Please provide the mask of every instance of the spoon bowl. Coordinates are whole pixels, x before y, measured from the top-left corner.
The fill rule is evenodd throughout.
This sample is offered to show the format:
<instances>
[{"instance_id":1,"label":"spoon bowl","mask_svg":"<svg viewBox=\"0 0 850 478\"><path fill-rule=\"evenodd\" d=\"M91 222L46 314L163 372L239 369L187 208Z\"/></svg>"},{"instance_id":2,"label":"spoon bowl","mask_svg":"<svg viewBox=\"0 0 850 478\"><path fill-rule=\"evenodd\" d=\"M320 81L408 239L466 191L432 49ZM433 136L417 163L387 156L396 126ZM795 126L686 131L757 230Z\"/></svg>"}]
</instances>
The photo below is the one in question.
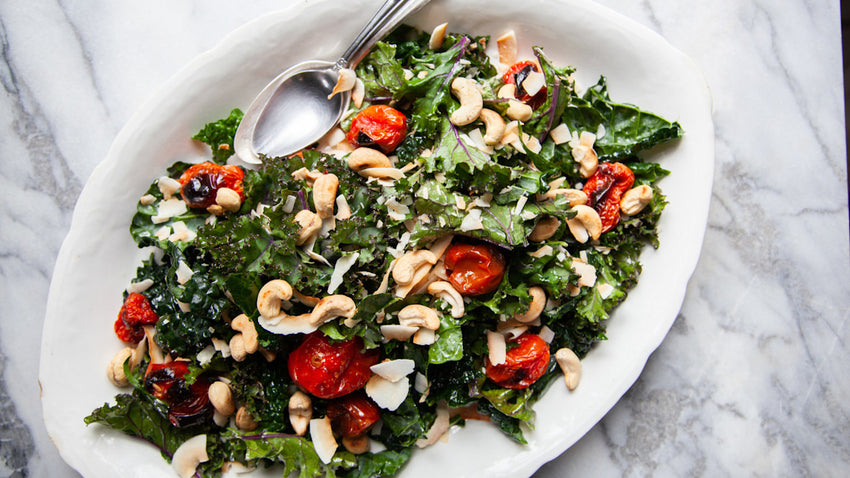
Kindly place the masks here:
<instances>
[{"instance_id":1,"label":"spoon bowl","mask_svg":"<svg viewBox=\"0 0 850 478\"><path fill-rule=\"evenodd\" d=\"M233 139L236 156L245 163L262 164L261 157L277 157L290 155L315 143L336 125L348 106L350 99L350 90L331 95L339 77L340 70L354 67L377 41L393 29L405 18L430 0L387 0L380 8L341 57L335 63L317 60L299 63L280 74L265 87L247 109Z\"/></svg>"}]
</instances>

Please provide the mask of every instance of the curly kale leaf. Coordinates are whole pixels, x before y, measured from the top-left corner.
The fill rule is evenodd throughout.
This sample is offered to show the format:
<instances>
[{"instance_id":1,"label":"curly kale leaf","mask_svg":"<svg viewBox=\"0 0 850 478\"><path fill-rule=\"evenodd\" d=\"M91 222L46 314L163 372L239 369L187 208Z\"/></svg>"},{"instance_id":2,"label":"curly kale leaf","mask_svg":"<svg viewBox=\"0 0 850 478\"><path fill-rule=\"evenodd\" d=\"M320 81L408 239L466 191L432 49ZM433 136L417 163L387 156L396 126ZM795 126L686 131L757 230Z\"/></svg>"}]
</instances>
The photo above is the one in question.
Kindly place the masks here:
<instances>
[{"instance_id":1,"label":"curly kale leaf","mask_svg":"<svg viewBox=\"0 0 850 478\"><path fill-rule=\"evenodd\" d=\"M207 144L211 147L213 161L219 164L224 164L234 151L234 136L243 116L242 110L237 109L233 109L227 117L211 123L207 124L191 138Z\"/></svg>"}]
</instances>

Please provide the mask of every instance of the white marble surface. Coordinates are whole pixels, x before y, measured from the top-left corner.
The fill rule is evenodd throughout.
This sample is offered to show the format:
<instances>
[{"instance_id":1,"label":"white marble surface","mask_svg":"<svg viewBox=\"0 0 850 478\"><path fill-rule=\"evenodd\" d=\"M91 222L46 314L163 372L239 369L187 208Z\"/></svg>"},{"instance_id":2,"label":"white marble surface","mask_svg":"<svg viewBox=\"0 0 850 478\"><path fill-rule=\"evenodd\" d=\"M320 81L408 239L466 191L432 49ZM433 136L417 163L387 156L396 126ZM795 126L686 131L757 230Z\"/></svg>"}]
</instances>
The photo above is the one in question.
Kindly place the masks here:
<instances>
[{"instance_id":1,"label":"white marble surface","mask_svg":"<svg viewBox=\"0 0 850 478\"><path fill-rule=\"evenodd\" d=\"M717 149L713 199L703 252L678 319L637 382L612 411L578 443L535 475L543 478L592 472L593 476L846 476L850 471L850 359L846 321L850 313L850 270L839 3L834 0L714 0L599 0L606 5L655 30L695 60L704 73L714 95ZM0 4L0 198L0 476L78 476L60 458L42 425L37 377L41 330L50 276L79 191L129 116L188 60L215 45L223 35L247 21L286 3L281 0L203 0L128 2L97 0L3 0Z\"/></svg>"}]
</instances>

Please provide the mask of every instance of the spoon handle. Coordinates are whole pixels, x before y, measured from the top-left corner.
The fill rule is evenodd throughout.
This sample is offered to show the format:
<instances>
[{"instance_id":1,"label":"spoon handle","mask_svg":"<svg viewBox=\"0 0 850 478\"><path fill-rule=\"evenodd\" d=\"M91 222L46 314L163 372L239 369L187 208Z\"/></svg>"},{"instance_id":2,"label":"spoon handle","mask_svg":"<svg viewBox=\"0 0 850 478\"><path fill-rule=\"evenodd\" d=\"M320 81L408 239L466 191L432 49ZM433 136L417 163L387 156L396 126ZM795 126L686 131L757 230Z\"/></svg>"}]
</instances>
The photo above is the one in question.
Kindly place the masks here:
<instances>
[{"instance_id":1,"label":"spoon handle","mask_svg":"<svg viewBox=\"0 0 850 478\"><path fill-rule=\"evenodd\" d=\"M353 68L368 52L377 41L391 31L408 16L431 0L387 0L373 16L368 23L338 60L335 65L336 68Z\"/></svg>"}]
</instances>

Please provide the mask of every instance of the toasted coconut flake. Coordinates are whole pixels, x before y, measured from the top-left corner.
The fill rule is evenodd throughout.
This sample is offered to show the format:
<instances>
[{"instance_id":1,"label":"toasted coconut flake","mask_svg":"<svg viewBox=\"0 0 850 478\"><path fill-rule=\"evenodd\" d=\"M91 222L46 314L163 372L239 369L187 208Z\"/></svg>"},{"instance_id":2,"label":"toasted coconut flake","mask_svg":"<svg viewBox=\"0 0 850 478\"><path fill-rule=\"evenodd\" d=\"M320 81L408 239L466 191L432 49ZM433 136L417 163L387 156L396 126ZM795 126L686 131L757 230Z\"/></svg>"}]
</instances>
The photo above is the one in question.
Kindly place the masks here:
<instances>
[{"instance_id":1,"label":"toasted coconut flake","mask_svg":"<svg viewBox=\"0 0 850 478\"><path fill-rule=\"evenodd\" d=\"M498 332L488 331L486 333L489 353L488 358L493 365L497 365L505 363L506 359L506 345L505 336Z\"/></svg>"},{"instance_id":2,"label":"toasted coconut flake","mask_svg":"<svg viewBox=\"0 0 850 478\"><path fill-rule=\"evenodd\" d=\"M497 44L499 55L499 60L502 65L508 66L516 64L518 47L515 33L513 30L509 30L497 39Z\"/></svg>"},{"instance_id":3,"label":"toasted coconut flake","mask_svg":"<svg viewBox=\"0 0 850 478\"><path fill-rule=\"evenodd\" d=\"M338 445L333 435L330 419L327 416L322 418L312 419L309 426L310 434L315 450L321 461L325 464L330 464Z\"/></svg>"},{"instance_id":4,"label":"toasted coconut flake","mask_svg":"<svg viewBox=\"0 0 850 478\"><path fill-rule=\"evenodd\" d=\"M431 34L429 41L429 49L436 50L442 47L444 41L448 23L442 23L434 28Z\"/></svg>"},{"instance_id":5,"label":"toasted coconut flake","mask_svg":"<svg viewBox=\"0 0 850 478\"><path fill-rule=\"evenodd\" d=\"M413 372L415 364L413 360L407 359L399 359L395 360L389 360L374 365L370 367L373 372L383 378L392 382L397 382Z\"/></svg>"},{"instance_id":6,"label":"toasted coconut flake","mask_svg":"<svg viewBox=\"0 0 850 478\"><path fill-rule=\"evenodd\" d=\"M332 92L328 97L329 100L336 94L353 89L355 85L356 75L353 70L345 68L339 70L339 74L337 82Z\"/></svg>"}]
</instances>

